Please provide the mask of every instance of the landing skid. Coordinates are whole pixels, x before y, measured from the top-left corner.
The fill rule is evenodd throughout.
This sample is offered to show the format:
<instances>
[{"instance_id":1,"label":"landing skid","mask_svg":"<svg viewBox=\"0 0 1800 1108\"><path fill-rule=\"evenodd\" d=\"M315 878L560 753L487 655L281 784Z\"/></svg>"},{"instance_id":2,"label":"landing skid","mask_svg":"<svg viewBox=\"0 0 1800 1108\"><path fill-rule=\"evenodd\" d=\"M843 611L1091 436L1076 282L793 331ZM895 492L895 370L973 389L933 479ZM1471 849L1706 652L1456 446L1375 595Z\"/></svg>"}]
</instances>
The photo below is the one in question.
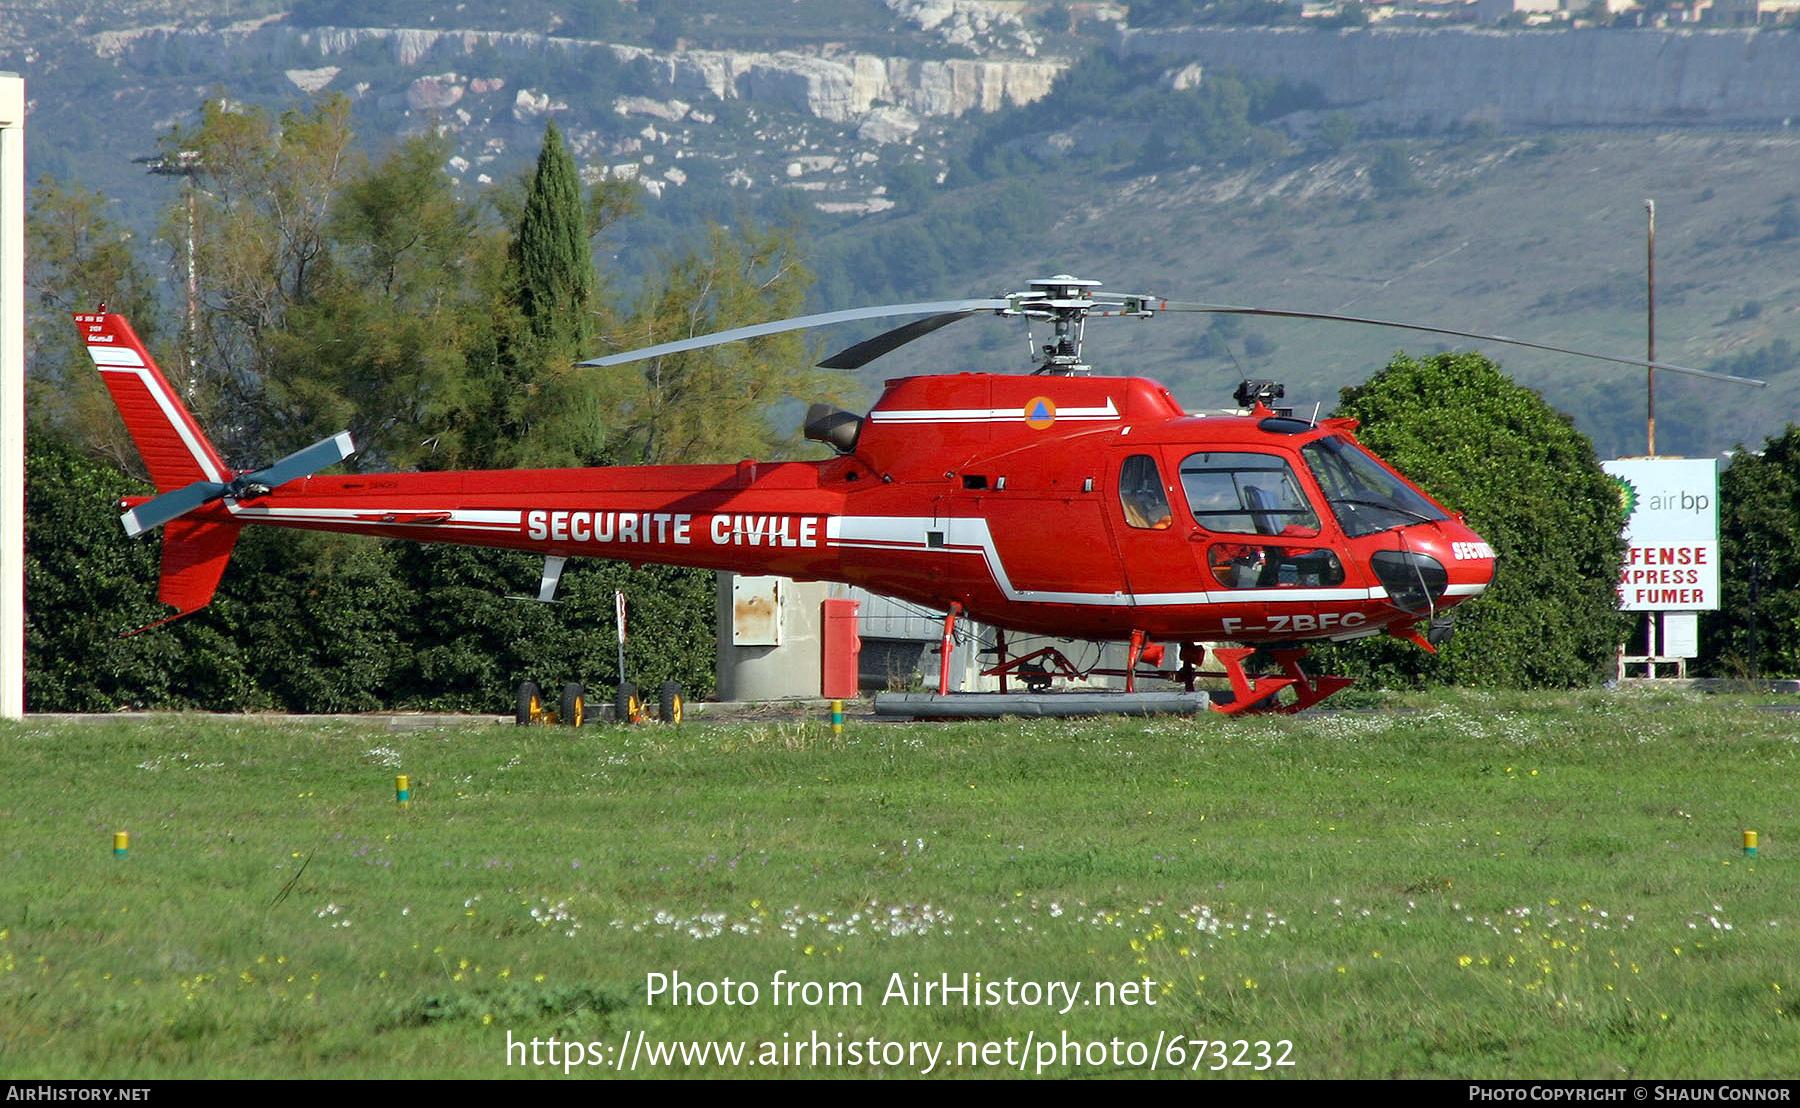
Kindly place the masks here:
<instances>
[{"instance_id":1,"label":"landing skid","mask_svg":"<svg viewBox=\"0 0 1800 1108\"><path fill-rule=\"evenodd\" d=\"M1214 648L1212 654L1219 660L1232 687L1230 700L1213 704L1214 710L1231 715L1269 712L1294 713L1310 708L1334 693L1354 683L1352 678L1337 676L1310 676L1300 669L1299 662L1311 652L1304 648L1283 648L1270 651L1284 674L1253 677L1244 672L1243 661L1256 652L1253 647ZM1279 694L1292 689L1293 700L1283 703L1278 701Z\"/></svg>"},{"instance_id":2,"label":"landing skid","mask_svg":"<svg viewBox=\"0 0 1800 1108\"><path fill-rule=\"evenodd\" d=\"M1268 649L1281 673L1252 676L1244 664L1258 649L1247 647L1214 647L1211 652L1222 668L1216 671L1200 671L1207 650L1197 642L1180 646L1178 670L1161 669L1167 651L1136 629L1131 635L1127 669L1080 668L1059 650L1047 646L1017 657L1008 656L1004 632L997 630L993 664L983 669L983 676L998 678L998 694L951 694L948 688L948 654L960 608L953 605L944 627L944 663L937 694L883 694L876 698L876 714L909 715L921 718L983 717L1006 715L1037 716L1191 714L1204 708L1228 715L1301 712L1354 683L1352 677L1308 675L1299 664L1311 651L1301 646ZM1084 681L1093 676L1124 677L1124 692L1050 693L1055 679ZM1146 678L1181 683L1185 692L1140 692L1136 681ZM1198 677L1225 676L1231 691L1214 693L1195 692ZM1010 680L1023 682L1028 693L1012 693Z\"/></svg>"},{"instance_id":3,"label":"landing skid","mask_svg":"<svg viewBox=\"0 0 1800 1108\"><path fill-rule=\"evenodd\" d=\"M1177 691L1140 693L1067 691L1035 693L878 693L874 699L874 713L879 717L922 719L969 719L1006 717L1055 718L1112 715L1132 716L1195 715L1214 709L1210 693Z\"/></svg>"},{"instance_id":4,"label":"landing skid","mask_svg":"<svg viewBox=\"0 0 1800 1108\"><path fill-rule=\"evenodd\" d=\"M1239 715L1298 712L1311 707L1352 682L1344 677L1307 677L1296 664L1308 652L1300 649L1273 652L1286 674L1252 677L1243 672L1242 661L1254 651L1248 648L1225 648L1214 653L1234 655L1220 660L1232 691L1044 691L976 693L878 693L874 699L874 714L879 717L920 719L1057 718L1113 715L1122 716L1192 716L1206 712ZM1139 670L1138 677L1173 677L1169 674Z\"/></svg>"}]
</instances>

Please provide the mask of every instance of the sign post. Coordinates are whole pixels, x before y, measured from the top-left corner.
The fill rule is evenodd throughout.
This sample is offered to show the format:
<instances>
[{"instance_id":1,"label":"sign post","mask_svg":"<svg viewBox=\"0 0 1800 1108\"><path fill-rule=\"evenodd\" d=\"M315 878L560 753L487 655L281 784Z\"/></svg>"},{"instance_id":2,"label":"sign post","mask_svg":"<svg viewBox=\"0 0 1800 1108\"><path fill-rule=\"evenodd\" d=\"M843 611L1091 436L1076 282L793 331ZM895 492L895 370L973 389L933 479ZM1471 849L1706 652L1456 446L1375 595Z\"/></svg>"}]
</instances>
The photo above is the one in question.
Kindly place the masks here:
<instances>
[{"instance_id":1,"label":"sign post","mask_svg":"<svg viewBox=\"0 0 1800 1108\"><path fill-rule=\"evenodd\" d=\"M626 599L623 590L615 589L615 612L619 681L621 688L626 682L626 669L625 648L627 635L626 612Z\"/></svg>"},{"instance_id":2,"label":"sign post","mask_svg":"<svg viewBox=\"0 0 1800 1108\"><path fill-rule=\"evenodd\" d=\"M1618 587L1621 610L1648 612L1646 651L1639 656L1620 652L1619 675L1622 679L1628 666L1645 665L1645 676L1655 677L1658 664L1674 664L1678 676L1685 676L1686 660L1697 655L1697 613L1719 608L1718 469L1715 459L1633 458L1602 462L1603 469L1618 482L1629 513L1624 535L1628 548Z\"/></svg>"}]
</instances>

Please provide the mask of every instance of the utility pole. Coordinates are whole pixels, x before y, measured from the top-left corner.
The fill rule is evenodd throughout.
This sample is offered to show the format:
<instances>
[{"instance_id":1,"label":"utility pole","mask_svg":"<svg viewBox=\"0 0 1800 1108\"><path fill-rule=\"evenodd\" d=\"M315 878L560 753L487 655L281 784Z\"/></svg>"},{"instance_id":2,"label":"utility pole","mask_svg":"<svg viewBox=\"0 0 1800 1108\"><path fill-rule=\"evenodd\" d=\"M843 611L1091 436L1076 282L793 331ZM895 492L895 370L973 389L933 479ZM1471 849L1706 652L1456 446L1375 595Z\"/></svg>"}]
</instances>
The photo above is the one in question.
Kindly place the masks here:
<instances>
[{"instance_id":1,"label":"utility pole","mask_svg":"<svg viewBox=\"0 0 1800 1108\"><path fill-rule=\"evenodd\" d=\"M199 151L183 150L171 156L150 156L135 158L134 162L147 165L147 172L156 175L179 176L185 178L187 217L186 256L187 328L185 341L187 368L187 399L192 404L197 386L197 355L195 347L198 321L198 291L196 253L197 187L194 178L201 168Z\"/></svg>"},{"instance_id":2,"label":"utility pole","mask_svg":"<svg viewBox=\"0 0 1800 1108\"><path fill-rule=\"evenodd\" d=\"M1643 201L1647 214L1647 362L1655 363L1655 200L1647 199ZM1647 365L1647 423L1648 455L1652 457L1657 455L1655 436L1655 370L1653 365Z\"/></svg>"}]
</instances>

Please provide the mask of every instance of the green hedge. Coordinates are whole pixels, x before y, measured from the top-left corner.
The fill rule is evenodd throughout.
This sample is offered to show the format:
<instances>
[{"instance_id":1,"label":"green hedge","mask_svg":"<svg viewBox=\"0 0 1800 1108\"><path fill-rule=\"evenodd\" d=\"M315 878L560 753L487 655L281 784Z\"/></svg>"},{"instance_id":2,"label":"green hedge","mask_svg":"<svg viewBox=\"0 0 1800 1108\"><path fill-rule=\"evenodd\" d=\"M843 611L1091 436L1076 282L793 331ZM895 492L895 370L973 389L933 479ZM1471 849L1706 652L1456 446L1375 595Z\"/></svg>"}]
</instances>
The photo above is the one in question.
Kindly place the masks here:
<instances>
[{"instance_id":1,"label":"green hedge","mask_svg":"<svg viewBox=\"0 0 1800 1108\"><path fill-rule=\"evenodd\" d=\"M342 712L396 707L509 713L519 680L534 679L554 694L567 679L590 685L590 698L609 697L617 679L613 589L628 595L628 676L644 688L679 679L691 696L705 695L714 685L714 586L711 572L585 560L570 562L554 605L507 598L536 594L542 559L517 552L418 544L256 527L245 529L213 605L191 616L128 638L125 633L163 618L170 611L156 600L161 546L156 538L130 540L119 525L114 501L147 489L53 437L40 433L29 438L27 505L27 708L32 711L105 711L136 708Z\"/></svg>"},{"instance_id":2,"label":"green hedge","mask_svg":"<svg viewBox=\"0 0 1800 1108\"><path fill-rule=\"evenodd\" d=\"M1338 414L1361 420L1358 439L1447 507L1459 513L1498 553L1495 581L1483 595L1456 608L1456 636L1435 655L1395 640L1364 641L1331 651L1331 662L1351 675L1397 686L1452 684L1518 688L1569 687L1595 683L1608 673L1628 625L1617 609L1616 585L1623 554L1624 510L1614 484L1601 469L1591 442L1536 393L1512 382L1494 363L1477 354L1440 354L1420 361L1398 354L1385 369L1361 386L1344 390Z\"/></svg>"}]
</instances>

